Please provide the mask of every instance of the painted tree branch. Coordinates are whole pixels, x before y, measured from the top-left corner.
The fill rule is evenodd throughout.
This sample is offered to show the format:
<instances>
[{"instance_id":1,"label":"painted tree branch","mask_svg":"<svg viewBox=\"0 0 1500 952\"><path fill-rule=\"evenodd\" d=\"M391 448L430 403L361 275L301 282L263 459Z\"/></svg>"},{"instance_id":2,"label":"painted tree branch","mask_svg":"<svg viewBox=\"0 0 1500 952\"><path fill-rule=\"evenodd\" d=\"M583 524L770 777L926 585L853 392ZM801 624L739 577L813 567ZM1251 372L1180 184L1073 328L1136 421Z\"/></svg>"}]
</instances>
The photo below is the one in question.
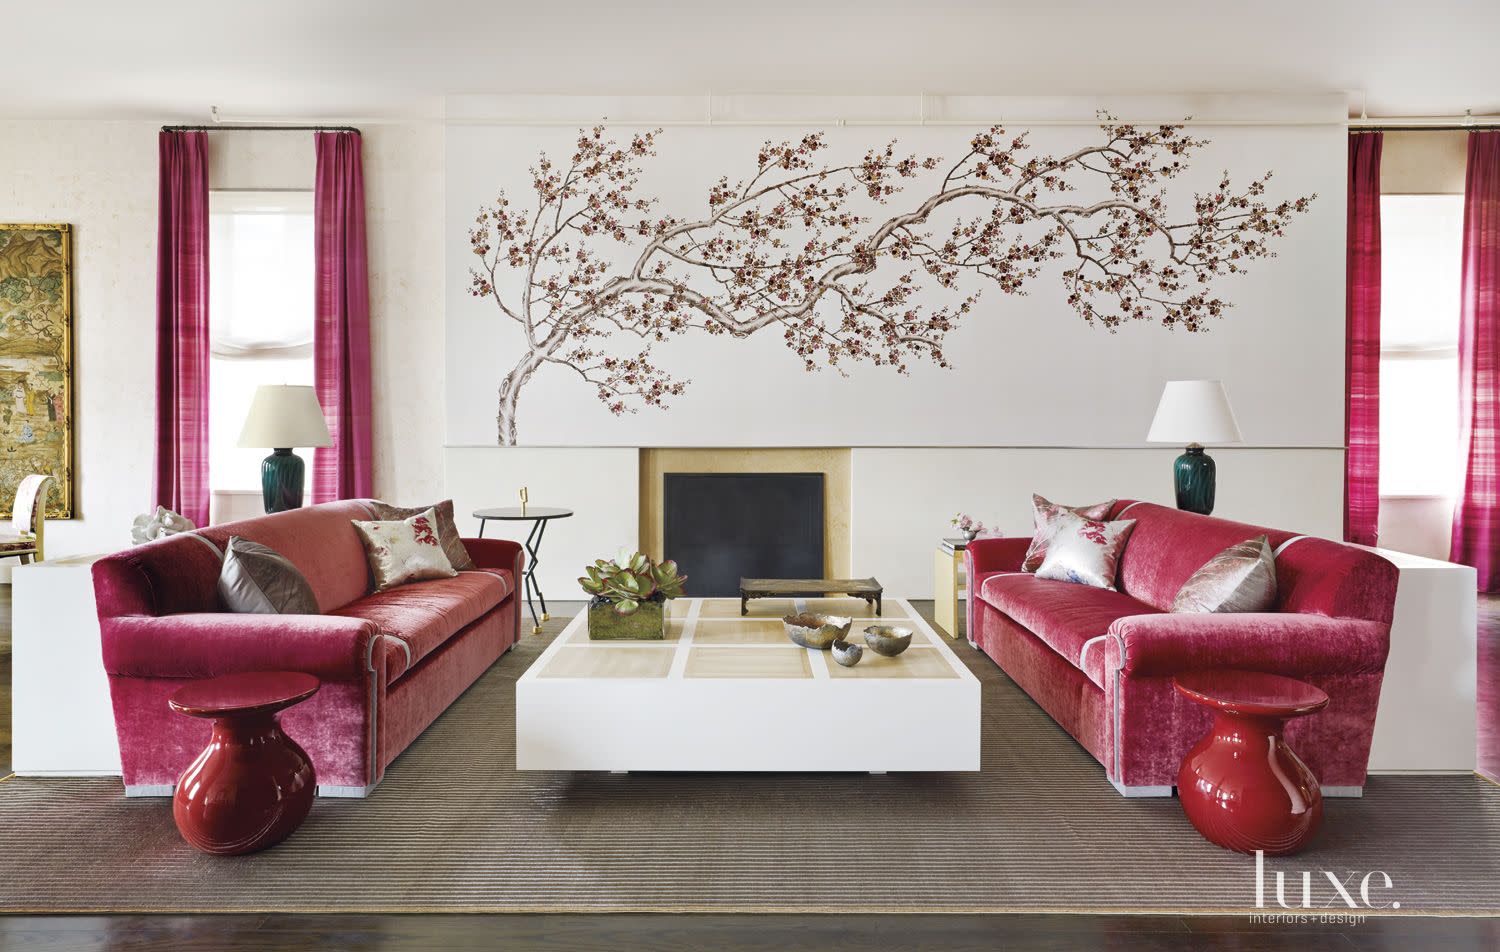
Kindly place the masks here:
<instances>
[{"instance_id":1,"label":"painted tree branch","mask_svg":"<svg viewBox=\"0 0 1500 952\"><path fill-rule=\"evenodd\" d=\"M1196 195L1191 219L1169 222L1166 187L1203 143L1173 125L1144 130L1103 117L1103 142L1059 156L1031 155L1025 134L1008 137L1000 126L978 133L930 192L893 215L871 214L900 200L903 187L939 172L941 159L897 154L894 141L848 164L817 164L827 144L821 134L761 146L754 175L741 183L722 178L708 190L706 214L694 218L650 217L656 201L636 195L642 163L655 155L657 132L641 133L623 145L605 137L603 126L581 132L565 170L543 155L532 170L533 208L520 210L503 193L480 210L469 238L479 263L472 271L471 294L492 299L501 316L523 327L527 349L501 383L498 421L501 445L515 444L518 399L534 372L551 363L574 369L614 414L665 404L688 386L654 363L653 346L690 330L742 338L774 326L809 371L861 361L906 373L912 360L926 359L946 368L945 337L975 306L979 291L963 292L969 282L1017 295L1053 261L1065 261L1061 274L1069 303L1085 321L1111 329L1141 319L1198 332L1230 306L1210 290L1214 280L1274 254L1269 244L1316 195L1271 203L1264 199L1269 173L1236 192L1226 174L1212 193ZM617 334L635 340L626 356L609 349ZM638 245L633 257L601 249ZM1091 201L1067 199L1088 188Z\"/></svg>"}]
</instances>

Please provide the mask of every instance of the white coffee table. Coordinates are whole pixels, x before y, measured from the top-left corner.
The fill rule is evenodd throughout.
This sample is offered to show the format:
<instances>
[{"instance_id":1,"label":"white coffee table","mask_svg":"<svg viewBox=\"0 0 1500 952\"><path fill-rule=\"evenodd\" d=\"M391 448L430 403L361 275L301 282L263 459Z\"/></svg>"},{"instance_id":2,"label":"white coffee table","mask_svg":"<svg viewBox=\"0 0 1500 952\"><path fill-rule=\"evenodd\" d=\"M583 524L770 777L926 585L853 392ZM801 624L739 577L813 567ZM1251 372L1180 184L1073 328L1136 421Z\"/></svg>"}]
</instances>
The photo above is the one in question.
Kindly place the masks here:
<instances>
[{"instance_id":1,"label":"white coffee table","mask_svg":"<svg viewBox=\"0 0 1500 952\"><path fill-rule=\"evenodd\" d=\"M915 628L912 646L896 659L884 658L867 649L859 666L842 669L827 652L803 649L787 641L780 619L794 608L791 598L751 601L749 617L741 617L738 598L674 600L667 640L655 642L589 641L585 613L580 613L517 682L517 770L632 771L977 771L980 767L980 683L904 599L886 601L883 618L876 619L862 601L851 599L798 599L796 607L855 616L850 639L862 644L861 629L878 621Z\"/></svg>"}]
</instances>

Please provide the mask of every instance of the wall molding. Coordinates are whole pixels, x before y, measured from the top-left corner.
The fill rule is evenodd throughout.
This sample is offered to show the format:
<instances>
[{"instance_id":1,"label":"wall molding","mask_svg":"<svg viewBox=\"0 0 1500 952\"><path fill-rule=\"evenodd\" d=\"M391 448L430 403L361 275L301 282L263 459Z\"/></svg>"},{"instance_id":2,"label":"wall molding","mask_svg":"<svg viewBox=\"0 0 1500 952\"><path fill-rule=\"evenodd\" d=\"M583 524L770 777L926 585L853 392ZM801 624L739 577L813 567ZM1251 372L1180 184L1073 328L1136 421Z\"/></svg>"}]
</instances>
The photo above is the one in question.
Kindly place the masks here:
<instances>
[{"instance_id":1,"label":"wall molding","mask_svg":"<svg viewBox=\"0 0 1500 952\"><path fill-rule=\"evenodd\" d=\"M1035 126L1092 126L1103 109L1124 121L1143 125L1182 124L1197 126L1348 126L1348 97L1342 93L1288 94L1256 94L1242 93L1161 95L1013 96L974 94L934 94L917 91L898 95L744 94L705 92L655 96L566 95L452 96L445 101L445 123L456 126L473 125L565 126L588 125L733 126L737 125L890 126L986 125L999 122Z\"/></svg>"}]
</instances>

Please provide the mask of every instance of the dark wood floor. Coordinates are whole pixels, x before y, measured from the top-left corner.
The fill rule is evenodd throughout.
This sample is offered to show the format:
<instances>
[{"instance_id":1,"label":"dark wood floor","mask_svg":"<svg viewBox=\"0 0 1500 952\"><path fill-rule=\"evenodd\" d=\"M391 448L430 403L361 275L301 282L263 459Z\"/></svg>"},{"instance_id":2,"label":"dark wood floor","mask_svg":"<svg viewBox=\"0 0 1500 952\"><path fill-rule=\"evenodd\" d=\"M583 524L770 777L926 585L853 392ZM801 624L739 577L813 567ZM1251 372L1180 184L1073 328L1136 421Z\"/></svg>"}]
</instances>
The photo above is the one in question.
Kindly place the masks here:
<instances>
[{"instance_id":1,"label":"dark wood floor","mask_svg":"<svg viewBox=\"0 0 1500 952\"><path fill-rule=\"evenodd\" d=\"M454 949L566 950L570 952L798 952L802 950L943 950L947 952L1014 950L1145 952L1224 949L1239 952L1409 952L1413 950L1490 950L1500 946L1500 928L1494 919L1378 919L1355 925L1251 925L1243 918L1218 917L974 916L461 915L349 916L19 917L0 920L0 949L77 950L170 950L174 952L339 949L426 952Z\"/></svg>"},{"instance_id":2,"label":"dark wood floor","mask_svg":"<svg viewBox=\"0 0 1500 952\"><path fill-rule=\"evenodd\" d=\"M726 952L795 952L799 950L1082 950L1107 949L1119 952L1182 950L1392 952L1412 950L1488 950L1500 948L1500 919L1374 917L1360 921L1257 923L1244 916L998 915L989 916L749 915L132 915L124 916L0 916L0 950L169 950L216 952L329 949L378 950L518 949L581 952L669 952L710 949ZM1480 600L1480 689L1482 725L1500 725L1500 598ZM10 587L0 585L0 777L10 771ZM1492 776L1500 776L1500 748L1492 743L1481 755ZM1484 739L1500 739L1500 731L1484 730ZM930 602L914 605L930 618Z\"/></svg>"}]
</instances>

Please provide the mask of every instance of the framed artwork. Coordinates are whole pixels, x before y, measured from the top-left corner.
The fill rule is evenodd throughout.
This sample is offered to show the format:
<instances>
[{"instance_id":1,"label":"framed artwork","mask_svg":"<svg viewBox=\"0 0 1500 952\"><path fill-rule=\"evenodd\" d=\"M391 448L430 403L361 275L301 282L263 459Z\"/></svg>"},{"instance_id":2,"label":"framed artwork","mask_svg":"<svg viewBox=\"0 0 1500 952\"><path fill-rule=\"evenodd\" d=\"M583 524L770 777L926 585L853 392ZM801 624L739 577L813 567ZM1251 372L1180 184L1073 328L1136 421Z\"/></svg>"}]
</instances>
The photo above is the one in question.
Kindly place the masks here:
<instances>
[{"instance_id":1,"label":"framed artwork","mask_svg":"<svg viewBox=\"0 0 1500 952\"><path fill-rule=\"evenodd\" d=\"M56 477L45 506L47 518L70 519L75 517L72 459L72 364L71 229L69 224L0 224L0 517L9 518L18 485L27 474L44 473Z\"/></svg>"}]
</instances>

